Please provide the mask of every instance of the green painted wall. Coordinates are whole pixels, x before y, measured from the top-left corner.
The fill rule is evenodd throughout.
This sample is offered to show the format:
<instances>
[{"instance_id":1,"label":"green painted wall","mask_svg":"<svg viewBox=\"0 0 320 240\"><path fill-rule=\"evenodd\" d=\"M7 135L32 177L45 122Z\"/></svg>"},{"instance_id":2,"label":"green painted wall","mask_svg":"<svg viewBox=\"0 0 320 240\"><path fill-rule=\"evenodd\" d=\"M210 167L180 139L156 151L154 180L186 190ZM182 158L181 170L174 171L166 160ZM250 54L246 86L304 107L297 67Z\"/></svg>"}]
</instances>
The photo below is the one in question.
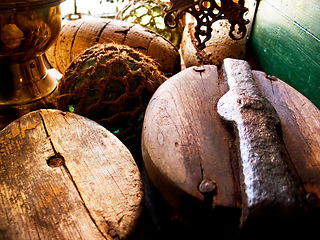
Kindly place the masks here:
<instances>
[{"instance_id":1,"label":"green painted wall","mask_svg":"<svg viewBox=\"0 0 320 240\"><path fill-rule=\"evenodd\" d=\"M260 64L262 70L268 74L273 75L283 80L303 94L308 98L320 109L320 0L261 0L258 6L250 43L250 47L254 56Z\"/></svg>"}]
</instances>

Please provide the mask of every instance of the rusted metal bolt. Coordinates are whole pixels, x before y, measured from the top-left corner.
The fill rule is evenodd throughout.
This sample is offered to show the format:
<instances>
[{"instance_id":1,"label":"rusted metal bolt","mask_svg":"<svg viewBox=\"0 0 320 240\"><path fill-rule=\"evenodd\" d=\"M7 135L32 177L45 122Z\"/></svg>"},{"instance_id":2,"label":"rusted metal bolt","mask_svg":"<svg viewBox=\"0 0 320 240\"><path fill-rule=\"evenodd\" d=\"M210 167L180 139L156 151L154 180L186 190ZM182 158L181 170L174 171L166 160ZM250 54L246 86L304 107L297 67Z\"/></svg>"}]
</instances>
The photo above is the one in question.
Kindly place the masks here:
<instances>
[{"instance_id":1,"label":"rusted metal bolt","mask_svg":"<svg viewBox=\"0 0 320 240\"><path fill-rule=\"evenodd\" d=\"M215 192L217 188L216 183L211 180L206 179L202 181L199 185L199 191L204 194L207 193L211 193Z\"/></svg>"}]
</instances>

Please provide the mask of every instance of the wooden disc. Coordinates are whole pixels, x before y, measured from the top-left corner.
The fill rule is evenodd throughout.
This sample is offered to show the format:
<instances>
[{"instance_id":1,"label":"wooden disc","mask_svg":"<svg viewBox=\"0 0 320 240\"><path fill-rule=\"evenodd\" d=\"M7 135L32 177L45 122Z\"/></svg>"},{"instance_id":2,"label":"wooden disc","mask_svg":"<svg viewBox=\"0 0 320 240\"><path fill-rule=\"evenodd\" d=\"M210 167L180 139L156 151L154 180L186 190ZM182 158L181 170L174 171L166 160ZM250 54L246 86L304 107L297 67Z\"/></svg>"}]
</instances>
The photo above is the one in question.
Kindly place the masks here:
<instances>
[{"instance_id":1,"label":"wooden disc","mask_svg":"<svg viewBox=\"0 0 320 240\"><path fill-rule=\"evenodd\" d=\"M209 200L212 209L216 206L235 208L238 206L240 197L239 188L239 182L234 176L234 167L231 159L236 159L236 153L232 143L233 138L232 134L217 113L216 104L219 99L226 91L224 83L219 81L217 67L207 65L202 67L189 68L172 77L160 86L152 98L146 112L142 136L142 148L144 161L148 174L155 185L171 205L178 210L182 209L190 212L190 201L200 205ZM212 196L206 200L207 195Z\"/></svg>"},{"instance_id":2,"label":"wooden disc","mask_svg":"<svg viewBox=\"0 0 320 240\"><path fill-rule=\"evenodd\" d=\"M132 156L125 146L113 135L104 128L93 121L72 113L66 113L56 110L40 110L30 113L13 122L0 132L0 199L1 203L0 212L0 239L105 239L126 238L133 233L137 225L141 212L143 195L140 174Z\"/></svg>"},{"instance_id":3,"label":"wooden disc","mask_svg":"<svg viewBox=\"0 0 320 240\"><path fill-rule=\"evenodd\" d=\"M241 205L247 197L239 192L243 185L243 177L248 172L243 172L239 152L239 145L238 133L232 131L217 113L217 103L227 91L225 80L222 75L218 76L217 67L207 65L203 67L190 67L169 79L159 87L150 101L145 116L142 137L142 149L145 166L151 180L171 206L175 209L182 210L186 213L191 212L196 203L201 203L212 208L222 207L230 209L237 208L243 210ZM311 212L320 207L320 180L319 176L320 146L320 111L307 98L279 79L258 71L252 71L259 90L271 104L279 118L281 126L276 132L289 165L288 172L292 172L298 185L299 192L296 196L303 199L302 209Z\"/></svg>"}]
</instances>

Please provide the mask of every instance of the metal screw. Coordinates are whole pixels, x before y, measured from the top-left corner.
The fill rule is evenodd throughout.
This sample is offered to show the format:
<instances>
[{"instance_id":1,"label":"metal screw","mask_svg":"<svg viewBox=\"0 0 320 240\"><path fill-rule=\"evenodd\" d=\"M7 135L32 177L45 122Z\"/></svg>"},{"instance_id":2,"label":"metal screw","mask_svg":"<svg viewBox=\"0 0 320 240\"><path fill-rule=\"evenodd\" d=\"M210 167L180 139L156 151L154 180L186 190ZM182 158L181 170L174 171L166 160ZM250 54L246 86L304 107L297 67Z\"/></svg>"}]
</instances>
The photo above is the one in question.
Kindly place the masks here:
<instances>
[{"instance_id":1,"label":"metal screw","mask_svg":"<svg viewBox=\"0 0 320 240\"><path fill-rule=\"evenodd\" d=\"M193 70L197 72L204 72L205 70L205 68L202 64L201 66L197 66L193 67Z\"/></svg>"},{"instance_id":2,"label":"metal screw","mask_svg":"<svg viewBox=\"0 0 320 240\"><path fill-rule=\"evenodd\" d=\"M272 81L277 81L277 78L275 76L267 75L266 74L266 78Z\"/></svg>"},{"instance_id":3,"label":"metal screw","mask_svg":"<svg viewBox=\"0 0 320 240\"><path fill-rule=\"evenodd\" d=\"M206 180L206 179L202 181L199 185L199 191L202 193L210 193L215 192L217 188L216 183L211 180Z\"/></svg>"}]
</instances>

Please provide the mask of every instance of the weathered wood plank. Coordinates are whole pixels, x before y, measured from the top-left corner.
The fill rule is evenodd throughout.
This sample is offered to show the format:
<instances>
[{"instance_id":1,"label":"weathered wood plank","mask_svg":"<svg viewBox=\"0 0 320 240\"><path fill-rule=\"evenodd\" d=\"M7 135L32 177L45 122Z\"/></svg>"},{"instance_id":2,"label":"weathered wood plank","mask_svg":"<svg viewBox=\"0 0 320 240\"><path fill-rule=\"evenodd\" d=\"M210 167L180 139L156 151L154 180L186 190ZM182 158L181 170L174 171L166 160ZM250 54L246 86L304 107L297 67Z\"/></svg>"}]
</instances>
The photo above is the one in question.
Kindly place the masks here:
<instances>
[{"instance_id":1,"label":"weathered wood plank","mask_svg":"<svg viewBox=\"0 0 320 240\"><path fill-rule=\"evenodd\" d=\"M130 235L135 229L141 213L142 187L139 171L130 153L120 141L104 128L92 121L80 116L55 110L40 110L26 115L12 123L0 132L0 177L1 181L0 190L0 239L111 239L119 237L124 238Z\"/></svg>"},{"instance_id":2,"label":"weathered wood plank","mask_svg":"<svg viewBox=\"0 0 320 240\"><path fill-rule=\"evenodd\" d=\"M255 70L252 74L248 64L244 70L229 65L229 70L232 74L226 77L231 91L236 96L222 115L232 121L236 121L238 129L233 133L219 117L217 104L225 100L223 96L228 90L223 76L219 77L216 68L212 66L189 68L169 79L155 93L147 109L142 136L143 157L146 169L152 181L163 196L174 209L184 210L178 213L184 218L198 211L199 215L193 215L193 226L198 226L200 218L202 226L208 227L217 236L225 234L223 221L227 215L229 229L242 223L239 235L241 239L254 239L259 233L268 239L276 234L282 238L313 233L312 227L318 224L318 215L320 203L319 192L320 181L319 177L320 131L320 111L310 101L287 84L276 78ZM251 80L250 84L242 84L243 73ZM236 119L228 118L234 108L238 111ZM226 212L231 209L242 210L242 218L234 212ZM224 214L210 214L218 209ZM234 78L233 84L229 84L229 77ZM199 202L205 205L205 212L200 206ZM232 214L236 221L230 221ZM198 202L190 201L190 196ZM240 196L240 188L244 194ZM201 234L208 229L204 229Z\"/></svg>"}]
</instances>

